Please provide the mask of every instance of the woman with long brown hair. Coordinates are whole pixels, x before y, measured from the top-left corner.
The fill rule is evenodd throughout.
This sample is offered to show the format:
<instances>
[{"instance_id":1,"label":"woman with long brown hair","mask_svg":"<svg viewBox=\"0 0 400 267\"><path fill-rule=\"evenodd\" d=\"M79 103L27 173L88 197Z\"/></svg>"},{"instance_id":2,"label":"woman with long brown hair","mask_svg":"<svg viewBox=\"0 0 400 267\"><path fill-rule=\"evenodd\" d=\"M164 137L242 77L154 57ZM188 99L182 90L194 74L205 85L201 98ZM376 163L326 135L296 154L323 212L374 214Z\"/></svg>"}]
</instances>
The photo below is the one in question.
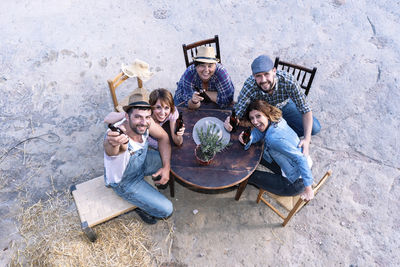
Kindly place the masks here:
<instances>
[{"instance_id":1,"label":"woman with long brown hair","mask_svg":"<svg viewBox=\"0 0 400 267\"><path fill-rule=\"evenodd\" d=\"M261 164L270 169L273 173L258 171L257 170L249 177L249 182L270 192L278 195L289 196L301 194L301 197L306 200L311 200L314 196L312 188L313 178L307 159L299 146L300 140L296 133L290 128L282 117L282 112L277 108L261 100L256 100L250 104L247 110L246 117L254 127L251 133L250 140L246 145L243 141L243 133L240 134L239 141L245 145L245 149L248 149L252 143L256 143L260 141L264 141L264 149L263 158Z\"/></svg>"}]
</instances>

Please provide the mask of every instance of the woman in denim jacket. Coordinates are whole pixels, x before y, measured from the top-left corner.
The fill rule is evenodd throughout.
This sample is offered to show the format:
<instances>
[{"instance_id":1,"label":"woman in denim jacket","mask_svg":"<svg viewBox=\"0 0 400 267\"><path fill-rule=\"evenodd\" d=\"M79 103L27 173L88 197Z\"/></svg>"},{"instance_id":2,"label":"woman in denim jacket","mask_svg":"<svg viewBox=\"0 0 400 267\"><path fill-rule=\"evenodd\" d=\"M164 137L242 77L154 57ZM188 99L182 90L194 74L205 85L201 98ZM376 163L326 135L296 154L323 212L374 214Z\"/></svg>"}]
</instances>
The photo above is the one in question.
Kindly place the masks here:
<instances>
[{"instance_id":1,"label":"woman in denim jacket","mask_svg":"<svg viewBox=\"0 0 400 267\"><path fill-rule=\"evenodd\" d=\"M272 193L283 196L291 196L301 194L301 198L308 201L314 197L314 193L311 186L313 182L312 174L306 158L299 147L300 140L295 132L290 128L282 117L282 112L277 108L261 100L258 100L251 103L247 110L246 116L254 127L251 133L250 140L246 145L243 141L243 133L240 134L239 141L244 144L247 151L251 144L264 140L264 147L263 158L261 162L274 173L256 171L249 177L249 182Z\"/></svg>"}]
</instances>

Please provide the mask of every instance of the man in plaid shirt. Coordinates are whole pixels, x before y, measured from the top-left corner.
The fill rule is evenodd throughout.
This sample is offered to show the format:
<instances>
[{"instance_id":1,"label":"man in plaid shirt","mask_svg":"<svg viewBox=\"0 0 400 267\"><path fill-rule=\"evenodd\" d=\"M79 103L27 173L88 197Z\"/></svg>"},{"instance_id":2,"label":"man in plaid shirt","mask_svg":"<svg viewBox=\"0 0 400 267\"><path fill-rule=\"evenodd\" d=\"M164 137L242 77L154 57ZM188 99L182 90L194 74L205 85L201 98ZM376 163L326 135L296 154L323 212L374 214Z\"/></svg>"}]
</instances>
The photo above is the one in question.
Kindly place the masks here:
<instances>
[{"instance_id":1,"label":"man in plaid shirt","mask_svg":"<svg viewBox=\"0 0 400 267\"><path fill-rule=\"evenodd\" d=\"M265 55L261 55L254 60L251 66L253 74L246 80L242 89L239 95L238 100L234 107L237 116L240 118L244 117L247 107L252 101L261 99L281 109L283 117L291 128L296 132L298 136L304 136L298 147L303 147L303 154L309 155L309 144L311 140L311 135L317 134L321 128L318 120L312 115L312 111L310 106L306 100L305 94L300 90L299 86L293 76L285 71L277 71L271 59Z\"/></svg>"},{"instance_id":2,"label":"man in plaid shirt","mask_svg":"<svg viewBox=\"0 0 400 267\"><path fill-rule=\"evenodd\" d=\"M233 102L234 87L229 75L224 67L217 62L219 61L215 56L215 51L213 47L207 47L203 46L198 49L197 57L194 57L194 64L188 67L180 79L174 98L175 105L178 105L182 103L192 109L198 109L205 97L198 92L198 90L204 90L206 95L211 101L216 103L219 107L223 108L228 106Z\"/></svg>"}]
</instances>

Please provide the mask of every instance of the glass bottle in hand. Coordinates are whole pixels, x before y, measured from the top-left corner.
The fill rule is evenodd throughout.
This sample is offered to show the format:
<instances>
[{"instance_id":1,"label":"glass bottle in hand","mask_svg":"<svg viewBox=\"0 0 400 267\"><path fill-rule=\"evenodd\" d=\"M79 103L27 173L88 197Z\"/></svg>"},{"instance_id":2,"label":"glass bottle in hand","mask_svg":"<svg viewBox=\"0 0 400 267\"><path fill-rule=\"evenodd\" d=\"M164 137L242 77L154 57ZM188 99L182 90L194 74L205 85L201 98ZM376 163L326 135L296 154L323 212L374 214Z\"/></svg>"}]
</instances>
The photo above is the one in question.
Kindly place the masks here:
<instances>
[{"instance_id":1,"label":"glass bottle in hand","mask_svg":"<svg viewBox=\"0 0 400 267\"><path fill-rule=\"evenodd\" d=\"M176 135L178 131L182 128L184 123L183 121L182 112L179 112L179 116L177 120L176 119L176 124L175 133Z\"/></svg>"},{"instance_id":2,"label":"glass bottle in hand","mask_svg":"<svg viewBox=\"0 0 400 267\"><path fill-rule=\"evenodd\" d=\"M243 133L242 138L243 141L245 145L250 141L251 131L251 127L247 127Z\"/></svg>"},{"instance_id":3,"label":"glass bottle in hand","mask_svg":"<svg viewBox=\"0 0 400 267\"><path fill-rule=\"evenodd\" d=\"M199 93L199 96L203 97L204 101L203 99L204 103L208 103L212 102L208 95L207 95L205 90L203 89L198 88L200 87L194 86L195 90Z\"/></svg>"},{"instance_id":4,"label":"glass bottle in hand","mask_svg":"<svg viewBox=\"0 0 400 267\"><path fill-rule=\"evenodd\" d=\"M237 127L238 123L238 120L235 113L235 109L234 111L233 109L230 117L230 124L232 127L231 133L232 131L232 133L236 132Z\"/></svg>"}]
</instances>

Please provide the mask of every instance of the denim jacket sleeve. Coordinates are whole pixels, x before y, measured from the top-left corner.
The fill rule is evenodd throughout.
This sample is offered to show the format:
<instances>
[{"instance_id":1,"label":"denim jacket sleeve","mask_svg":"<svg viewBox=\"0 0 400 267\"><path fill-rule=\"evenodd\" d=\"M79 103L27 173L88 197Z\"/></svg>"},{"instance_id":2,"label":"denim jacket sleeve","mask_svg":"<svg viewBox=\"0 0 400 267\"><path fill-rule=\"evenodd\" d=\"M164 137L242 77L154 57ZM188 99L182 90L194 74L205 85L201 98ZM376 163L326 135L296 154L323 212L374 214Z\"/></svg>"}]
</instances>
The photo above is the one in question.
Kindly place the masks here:
<instances>
[{"instance_id":1,"label":"denim jacket sleeve","mask_svg":"<svg viewBox=\"0 0 400 267\"><path fill-rule=\"evenodd\" d=\"M313 181L312 174L310 169L308 165L306 157L302 154L301 150L296 147L295 147L285 138L279 138L276 142L272 142L269 144L271 149L273 149L285 156L289 158L294 162L296 167L299 171L302 178L303 178L304 184L305 186L309 186L312 185Z\"/></svg>"}]
</instances>

